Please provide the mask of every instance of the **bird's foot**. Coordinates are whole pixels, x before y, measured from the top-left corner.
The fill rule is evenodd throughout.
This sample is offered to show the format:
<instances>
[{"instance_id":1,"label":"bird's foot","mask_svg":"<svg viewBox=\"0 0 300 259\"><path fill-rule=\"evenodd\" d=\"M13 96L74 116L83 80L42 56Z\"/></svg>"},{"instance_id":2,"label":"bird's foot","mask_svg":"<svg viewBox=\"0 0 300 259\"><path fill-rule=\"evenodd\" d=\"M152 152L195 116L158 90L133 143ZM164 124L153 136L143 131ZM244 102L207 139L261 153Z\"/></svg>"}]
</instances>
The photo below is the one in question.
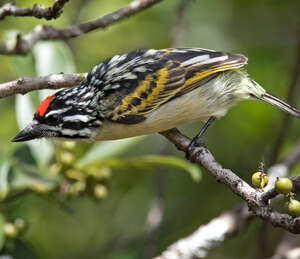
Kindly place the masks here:
<instances>
[{"instance_id":1,"label":"bird's foot","mask_svg":"<svg viewBox=\"0 0 300 259\"><path fill-rule=\"evenodd\" d=\"M194 161L193 157L194 159L196 149L200 147L206 147L206 145L202 139L203 138L200 138L196 136L190 143L186 152L186 159L190 160L190 161L194 162Z\"/></svg>"}]
</instances>

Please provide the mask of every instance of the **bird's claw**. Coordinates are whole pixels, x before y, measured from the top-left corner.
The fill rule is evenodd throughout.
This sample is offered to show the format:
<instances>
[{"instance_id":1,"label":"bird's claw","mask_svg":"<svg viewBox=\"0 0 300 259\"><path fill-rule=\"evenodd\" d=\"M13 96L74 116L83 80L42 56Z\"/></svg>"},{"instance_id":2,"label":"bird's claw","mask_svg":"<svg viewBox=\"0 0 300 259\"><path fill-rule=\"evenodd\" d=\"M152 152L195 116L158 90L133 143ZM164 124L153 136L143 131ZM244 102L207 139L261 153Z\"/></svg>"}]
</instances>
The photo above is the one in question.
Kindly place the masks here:
<instances>
[{"instance_id":1,"label":"bird's claw","mask_svg":"<svg viewBox=\"0 0 300 259\"><path fill-rule=\"evenodd\" d=\"M186 159L193 161L192 160L193 156L196 148L202 147L206 147L205 142L201 139L203 138L194 138L190 143L187 149L186 155Z\"/></svg>"}]
</instances>

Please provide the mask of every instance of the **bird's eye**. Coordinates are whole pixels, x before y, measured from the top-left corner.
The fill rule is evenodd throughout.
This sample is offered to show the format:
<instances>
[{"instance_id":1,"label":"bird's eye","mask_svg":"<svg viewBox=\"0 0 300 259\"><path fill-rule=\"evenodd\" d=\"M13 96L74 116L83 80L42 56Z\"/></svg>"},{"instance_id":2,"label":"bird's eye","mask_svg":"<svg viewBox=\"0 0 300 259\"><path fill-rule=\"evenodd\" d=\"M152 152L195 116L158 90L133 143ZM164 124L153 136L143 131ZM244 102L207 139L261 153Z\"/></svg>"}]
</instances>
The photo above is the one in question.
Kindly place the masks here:
<instances>
[{"instance_id":1,"label":"bird's eye","mask_svg":"<svg viewBox=\"0 0 300 259\"><path fill-rule=\"evenodd\" d=\"M47 121L51 124L55 124L59 123L60 119L60 116L56 114L54 114L50 116L47 118Z\"/></svg>"}]
</instances>

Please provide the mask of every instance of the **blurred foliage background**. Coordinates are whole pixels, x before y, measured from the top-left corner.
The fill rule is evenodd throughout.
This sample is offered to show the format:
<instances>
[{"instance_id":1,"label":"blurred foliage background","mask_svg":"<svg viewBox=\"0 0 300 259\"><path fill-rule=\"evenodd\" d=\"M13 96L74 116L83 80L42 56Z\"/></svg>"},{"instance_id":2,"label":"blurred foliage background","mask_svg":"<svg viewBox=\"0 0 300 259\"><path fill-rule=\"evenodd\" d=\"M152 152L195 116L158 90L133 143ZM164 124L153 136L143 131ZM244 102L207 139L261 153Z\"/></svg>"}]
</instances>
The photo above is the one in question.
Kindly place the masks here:
<instances>
[{"instance_id":1,"label":"blurred foliage background","mask_svg":"<svg viewBox=\"0 0 300 259\"><path fill-rule=\"evenodd\" d=\"M11 144L10 140L18 131L19 127L31 120L32 113L41 98L49 94L49 90L24 96L12 97L0 100L0 199L0 244L3 248L1 253L11 255L15 258L73 259L90 258L149 258L164 250L171 243L188 234L240 201L228 188L217 183L209 173L185 161L184 154L180 153L159 134L120 141L92 144L53 142L42 140L28 144ZM186 11L186 27L183 47L198 47L242 53L249 57L247 69L251 77L275 95L286 98L294 64L296 47L299 41L300 1L264 0L241 1L235 0L192 0ZM98 30L64 42L43 42L36 45L31 54L24 57L0 56L0 81L5 82L21 76L34 76L60 72L86 72L94 65L115 54L124 53L141 48L166 48L172 46L172 36L180 0L165 0L160 3L103 31ZM226 117L215 123L204 137L209 148L220 162L248 181L260 161L270 165L270 157L282 123L283 113L265 104L245 102L233 108ZM8 17L0 23L0 37L8 39L18 32L28 33L38 24L49 24L59 28L94 19L119 8L131 2L127 0L72 0L65 6L63 15L58 19L50 22L33 18L23 18ZM255 219L247 229L236 238L228 240L210 254L208 258L252 258L260 254L261 219ZM297 140L300 127L299 121L294 121L289 131L288 136L280 153L280 158L291 149ZM280 229L269 228L268 245L264 254L271 255L282 233ZM24 219L25 227L17 238L4 237L4 231L14 234L12 229L2 230L7 222L21 223ZM51 0L19 0L16 5L29 7L38 2L47 6L53 5ZM202 125L198 123L181 126L182 131L190 136L194 136ZM158 229L153 228L152 216L154 206L159 206L162 217Z\"/></svg>"}]
</instances>

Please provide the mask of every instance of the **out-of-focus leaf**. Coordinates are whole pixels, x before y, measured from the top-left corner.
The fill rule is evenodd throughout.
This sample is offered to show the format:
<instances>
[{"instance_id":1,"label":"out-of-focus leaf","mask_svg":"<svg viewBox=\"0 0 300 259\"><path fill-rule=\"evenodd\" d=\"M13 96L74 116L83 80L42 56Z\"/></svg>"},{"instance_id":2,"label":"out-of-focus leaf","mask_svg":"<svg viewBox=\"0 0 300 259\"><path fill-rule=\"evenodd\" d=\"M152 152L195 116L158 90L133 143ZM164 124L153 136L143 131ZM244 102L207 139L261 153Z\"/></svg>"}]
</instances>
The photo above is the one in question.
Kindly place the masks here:
<instances>
[{"instance_id":1,"label":"out-of-focus leaf","mask_svg":"<svg viewBox=\"0 0 300 259\"><path fill-rule=\"evenodd\" d=\"M36 191L42 193L47 193L52 190L58 186L58 179L54 178L47 177L41 176L37 173L33 172L29 172L27 168L22 168L26 170L22 170L18 168L15 168L14 172L14 176L12 181L11 184L11 188L15 190L32 189L30 190Z\"/></svg>"},{"instance_id":2,"label":"out-of-focus leaf","mask_svg":"<svg viewBox=\"0 0 300 259\"><path fill-rule=\"evenodd\" d=\"M34 59L32 53L27 54L29 55L21 56L17 56L17 55L12 57L12 64L15 71L18 76L23 77L32 77L36 76L35 66ZM16 30L7 30L4 35L4 39L8 41L15 42L15 40L20 32ZM14 44L16 43L12 43L12 45Z\"/></svg>"},{"instance_id":3,"label":"out-of-focus leaf","mask_svg":"<svg viewBox=\"0 0 300 259\"><path fill-rule=\"evenodd\" d=\"M110 157L118 155L130 148L134 145L138 143L140 141L144 139L144 135L139 137L131 138L118 140L110 141L95 143L89 150L81 159L77 161L76 166L77 167L83 167L93 162Z\"/></svg>"},{"instance_id":4,"label":"out-of-focus leaf","mask_svg":"<svg viewBox=\"0 0 300 259\"><path fill-rule=\"evenodd\" d=\"M37 163L40 167L44 167L47 165L51 158L53 154L54 149L52 145L46 140L44 139L40 139L42 140L33 141L29 141L25 143L29 146L31 152ZM22 129L28 125L32 120L34 112L33 106L29 95L23 95L25 96L17 95L16 98L16 115L18 124L20 129Z\"/></svg>"},{"instance_id":5,"label":"out-of-focus leaf","mask_svg":"<svg viewBox=\"0 0 300 259\"><path fill-rule=\"evenodd\" d=\"M10 162L11 161L7 160L1 165L0 170L0 200L1 200L5 199L9 191L9 187L8 178L10 167Z\"/></svg>"},{"instance_id":6,"label":"out-of-focus leaf","mask_svg":"<svg viewBox=\"0 0 300 259\"><path fill-rule=\"evenodd\" d=\"M201 171L199 166L193 164L186 160L179 158L171 156L159 155L148 155L139 157L126 159L119 159L109 158L95 162L87 166L87 171L90 166L94 167L96 166L122 169L127 168L134 168L143 169L151 167L163 166L167 166L179 168L183 169L189 173L193 180L197 182L201 180Z\"/></svg>"},{"instance_id":7,"label":"out-of-focus leaf","mask_svg":"<svg viewBox=\"0 0 300 259\"><path fill-rule=\"evenodd\" d=\"M66 43L62 42L46 41L48 42L40 42L34 46L33 51L34 56L35 60L35 69L38 76L43 76L55 73L61 73L59 72L68 73L75 73L75 66L72 53ZM40 100L44 99L49 95L53 94L56 90L47 89L39 92Z\"/></svg>"},{"instance_id":8,"label":"out-of-focus leaf","mask_svg":"<svg viewBox=\"0 0 300 259\"><path fill-rule=\"evenodd\" d=\"M35 58L35 63L36 71L38 76L42 76L47 75L53 73L61 73L59 72L68 73L75 73L75 67L72 54L68 46L64 42L52 41L48 41L46 42L41 42L37 43L33 49L33 53Z\"/></svg>"},{"instance_id":9,"label":"out-of-focus leaf","mask_svg":"<svg viewBox=\"0 0 300 259\"><path fill-rule=\"evenodd\" d=\"M2 249L5 241L4 226L6 221L4 216L0 213L0 252Z\"/></svg>"}]
</instances>

